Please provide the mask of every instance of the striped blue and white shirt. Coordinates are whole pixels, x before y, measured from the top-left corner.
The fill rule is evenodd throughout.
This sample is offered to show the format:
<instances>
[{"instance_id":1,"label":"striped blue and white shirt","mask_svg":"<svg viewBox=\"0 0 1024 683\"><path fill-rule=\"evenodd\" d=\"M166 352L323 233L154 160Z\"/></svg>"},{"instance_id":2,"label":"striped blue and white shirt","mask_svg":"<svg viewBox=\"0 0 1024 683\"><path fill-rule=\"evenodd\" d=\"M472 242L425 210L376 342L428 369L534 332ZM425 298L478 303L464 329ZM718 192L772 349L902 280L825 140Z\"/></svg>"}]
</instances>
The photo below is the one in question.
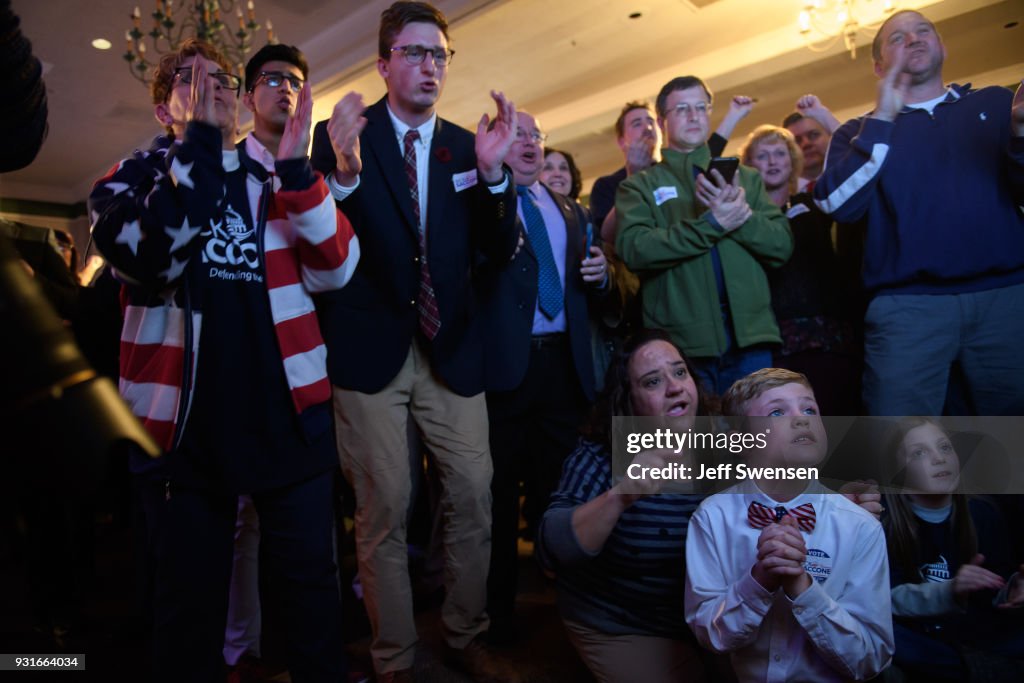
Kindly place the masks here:
<instances>
[{"instance_id":1,"label":"striped blue and white shirt","mask_svg":"<svg viewBox=\"0 0 1024 683\"><path fill-rule=\"evenodd\" d=\"M593 554L582 548L572 528L572 513L575 508L599 496L612 487L611 457L602 446L582 440L575 451L565 462L560 483L541 522L537 547L542 565L556 573L560 610L564 618L609 634L634 634L693 639L684 619L685 550L687 525L704 497L695 495L665 494L644 497L625 510L601 550Z\"/></svg>"}]
</instances>

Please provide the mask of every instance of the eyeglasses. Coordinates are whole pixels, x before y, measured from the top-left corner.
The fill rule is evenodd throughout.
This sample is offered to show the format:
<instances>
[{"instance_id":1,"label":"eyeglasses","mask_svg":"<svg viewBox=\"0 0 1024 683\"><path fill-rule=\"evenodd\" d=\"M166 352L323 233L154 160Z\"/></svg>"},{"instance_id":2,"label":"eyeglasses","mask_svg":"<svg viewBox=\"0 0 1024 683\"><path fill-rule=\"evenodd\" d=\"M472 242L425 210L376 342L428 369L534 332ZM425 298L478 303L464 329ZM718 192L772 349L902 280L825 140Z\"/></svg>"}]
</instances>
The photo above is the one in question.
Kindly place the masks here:
<instances>
[{"instance_id":1,"label":"eyeglasses","mask_svg":"<svg viewBox=\"0 0 1024 683\"><path fill-rule=\"evenodd\" d=\"M680 103L671 108L669 112L688 118L691 111L696 112L697 115L702 116L707 116L711 110L711 105L704 103L699 103L695 105L691 105L688 103Z\"/></svg>"},{"instance_id":2,"label":"eyeglasses","mask_svg":"<svg viewBox=\"0 0 1024 683\"><path fill-rule=\"evenodd\" d=\"M281 72L274 71L270 72L262 71L253 83L250 92L261 82L265 83L271 88L279 88L284 81L288 81L291 91L298 93L302 88L305 81L299 77Z\"/></svg>"},{"instance_id":3,"label":"eyeglasses","mask_svg":"<svg viewBox=\"0 0 1024 683\"><path fill-rule=\"evenodd\" d=\"M528 132L521 128L517 128L515 136L515 140L518 142L526 142L528 139L537 144L542 144L547 140L548 136L536 130Z\"/></svg>"},{"instance_id":4,"label":"eyeglasses","mask_svg":"<svg viewBox=\"0 0 1024 683\"><path fill-rule=\"evenodd\" d=\"M410 65L418 65L423 63L427 53L430 53L436 67L445 67L450 63L454 55L454 51L439 46L431 48L420 45L404 45L391 48L390 52L403 52L406 63Z\"/></svg>"},{"instance_id":5,"label":"eyeglasses","mask_svg":"<svg viewBox=\"0 0 1024 683\"><path fill-rule=\"evenodd\" d=\"M224 88L239 93L241 85L241 80L238 76L222 71L207 74L215 79ZM174 77L179 82L186 85L190 85L192 81L193 66L175 68Z\"/></svg>"}]
</instances>

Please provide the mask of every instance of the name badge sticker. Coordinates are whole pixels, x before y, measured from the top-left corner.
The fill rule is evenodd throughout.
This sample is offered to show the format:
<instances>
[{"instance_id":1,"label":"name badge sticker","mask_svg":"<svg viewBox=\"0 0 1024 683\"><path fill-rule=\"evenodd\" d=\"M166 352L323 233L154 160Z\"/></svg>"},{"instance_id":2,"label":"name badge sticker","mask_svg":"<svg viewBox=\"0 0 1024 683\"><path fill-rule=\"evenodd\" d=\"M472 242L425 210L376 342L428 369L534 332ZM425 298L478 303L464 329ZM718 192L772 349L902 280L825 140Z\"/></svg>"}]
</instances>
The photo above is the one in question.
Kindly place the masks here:
<instances>
[{"instance_id":1,"label":"name badge sticker","mask_svg":"<svg viewBox=\"0 0 1024 683\"><path fill-rule=\"evenodd\" d=\"M810 212L810 208L809 208L804 204L800 203L792 206L786 213L787 218L793 218L804 213Z\"/></svg>"},{"instance_id":2,"label":"name badge sticker","mask_svg":"<svg viewBox=\"0 0 1024 683\"><path fill-rule=\"evenodd\" d=\"M454 187L456 192L460 192L476 185L478 181L476 168L472 170L460 173L453 174L452 179Z\"/></svg>"},{"instance_id":3,"label":"name badge sticker","mask_svg":"<svg viewBox=\"0 0 1024 683\"><path fill-rule=\"evenodd\" d=\"M657 206L659 206L670 199L678 198L677 188L673 186L664 186L655 189L653 195Z\"/></svg>"}]
</instances>

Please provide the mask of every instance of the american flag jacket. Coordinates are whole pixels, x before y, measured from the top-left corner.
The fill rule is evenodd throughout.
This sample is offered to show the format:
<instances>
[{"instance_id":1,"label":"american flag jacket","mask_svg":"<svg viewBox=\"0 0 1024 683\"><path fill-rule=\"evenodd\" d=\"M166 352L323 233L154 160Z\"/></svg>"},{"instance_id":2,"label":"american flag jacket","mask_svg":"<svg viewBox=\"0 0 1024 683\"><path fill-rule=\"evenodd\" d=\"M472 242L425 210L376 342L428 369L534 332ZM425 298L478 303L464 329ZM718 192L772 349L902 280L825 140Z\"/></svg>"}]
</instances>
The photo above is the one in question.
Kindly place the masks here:
<instances>
[{"instance_id":1,"label":"american flag jacket","mask_svg":"<svg viewBox=\"0 0 1024 683\"><path fill-rule=\"evenodd\" d=\"M196 372L203 312L199 309L200 263L201 233L211 222L222 220L226 201L225 172L220 133L213 126L191 122L180 145L161 135L150 148L120 162L95 184L88 201L94 240L125 286L122 293L124 316L120 353L120 391L134 413L166 451L177 445L187 417ZM239 163L246 167L248 204L265 258L261 259L274 328L295 411L301 417L304 409L329 400L332 395L326 369L326 353L310 293L342 288L354 273L359 257L359 244L349 221L336 206L319 172L310 187L300 190L282 190L272 155L252 135L237 145ZM309 159L278 161L278 170L310 174Z\"/></svg>"}]
</instances>

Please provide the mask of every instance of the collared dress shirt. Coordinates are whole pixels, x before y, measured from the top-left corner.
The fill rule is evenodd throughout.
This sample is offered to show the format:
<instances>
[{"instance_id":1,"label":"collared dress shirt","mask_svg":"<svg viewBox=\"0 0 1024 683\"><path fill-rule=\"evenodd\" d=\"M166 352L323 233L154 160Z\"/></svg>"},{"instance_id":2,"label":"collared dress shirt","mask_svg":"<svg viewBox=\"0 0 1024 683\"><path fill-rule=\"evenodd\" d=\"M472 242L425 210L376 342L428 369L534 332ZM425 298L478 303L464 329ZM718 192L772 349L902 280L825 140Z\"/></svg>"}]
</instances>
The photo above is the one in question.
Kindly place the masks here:
<instances>
[{"instance_id":1,"label":"collared dress shirt","mask_svg":"<svg viewBox=\"0 0 1024 683\"><path fill-rule=\"evenodd\" d=\"M771 682L864 680L877 674L889 664L894 650L886 544L882 528L872 515L843 497L814 482L795 499L781 503L773 500L750 481L745 481L704 501L691 520L687 536L685 610L687 622L703 645L719 653L729 652L738 680ZM792 601L781 588L772 593L761 586L750 574L757 557L756 543L761 533L747 522L747 508L755 500L771 508L781 504L788 509L807 503L815 505L816 527L804 536L807 552L805 568L812 578L811 586Z\"/></svg>"}]
</instances>

